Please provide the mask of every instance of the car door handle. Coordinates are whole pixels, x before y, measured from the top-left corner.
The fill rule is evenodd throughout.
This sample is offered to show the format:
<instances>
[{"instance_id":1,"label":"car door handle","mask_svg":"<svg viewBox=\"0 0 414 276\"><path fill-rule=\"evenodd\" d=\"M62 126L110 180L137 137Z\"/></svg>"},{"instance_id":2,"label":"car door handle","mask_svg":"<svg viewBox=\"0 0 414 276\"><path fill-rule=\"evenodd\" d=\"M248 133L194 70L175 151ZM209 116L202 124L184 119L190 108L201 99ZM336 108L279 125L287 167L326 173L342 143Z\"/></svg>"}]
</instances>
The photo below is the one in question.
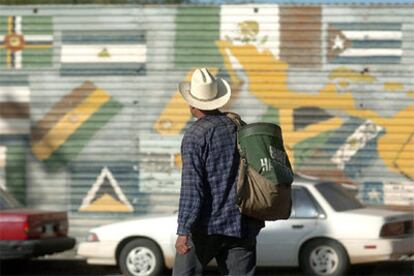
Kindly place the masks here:
<instances>
[{"instance_id":1,"label":"car door handle","mask_svg":"<svg viewBox=\"0 0 414 276\"><path fill-rule=\"evenodd\" d=\"M292 228L295 229L300 229L304 228L304 225L292 225Z\"/></svg>"}]
</instances>

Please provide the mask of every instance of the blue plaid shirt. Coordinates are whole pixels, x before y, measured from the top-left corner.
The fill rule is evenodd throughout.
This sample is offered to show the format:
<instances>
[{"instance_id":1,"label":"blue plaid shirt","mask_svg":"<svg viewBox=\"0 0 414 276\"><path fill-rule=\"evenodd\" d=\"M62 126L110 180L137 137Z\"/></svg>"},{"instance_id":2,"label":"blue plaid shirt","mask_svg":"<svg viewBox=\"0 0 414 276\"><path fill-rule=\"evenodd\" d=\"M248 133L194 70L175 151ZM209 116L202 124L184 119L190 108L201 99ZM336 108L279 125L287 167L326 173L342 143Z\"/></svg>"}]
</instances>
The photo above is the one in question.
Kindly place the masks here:
<instances>
[{"instance_id":1,"label":"blue plaid shirt","mask_svg":"<svg viewBox=\"0 0 414 276\"><path fill-rule=\"evenodd\" d=\"M206 115L195 122L186 132L182 140L181 151L183 164L178 219L177 235L186 235L195 230L209 235L216 234L237 237L256 237L260 230L264 226L264 222L249 218L241 214L236 204L236 185L239 162L239 155L237 149L237 127L223 112L216 115Z\"/></svg>"}]
</instances>

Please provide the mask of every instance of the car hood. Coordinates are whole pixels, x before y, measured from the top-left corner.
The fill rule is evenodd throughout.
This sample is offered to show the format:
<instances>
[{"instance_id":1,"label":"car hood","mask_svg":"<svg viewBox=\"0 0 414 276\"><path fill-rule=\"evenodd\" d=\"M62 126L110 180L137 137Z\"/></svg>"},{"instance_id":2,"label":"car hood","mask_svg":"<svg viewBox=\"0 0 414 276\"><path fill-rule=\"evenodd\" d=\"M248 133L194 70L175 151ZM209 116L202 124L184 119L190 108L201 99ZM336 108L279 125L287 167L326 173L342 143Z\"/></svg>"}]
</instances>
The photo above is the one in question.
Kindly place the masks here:
<instances>
[{"instance_id":1,"label":"car hood","mask_svg":"<svg viewBox=\"0 0 414 276\"><path fill-rule=\"evenodd\" d=\"M414 218L414 214L407 212L390 210L378 208L369 207L365 207L367 208L356 209L343 212L345 214L355 215L363 217L371 218L375 219L376 218L386 222L399 221L409 220L413 220Z\"/></svg>"}]
</instances>

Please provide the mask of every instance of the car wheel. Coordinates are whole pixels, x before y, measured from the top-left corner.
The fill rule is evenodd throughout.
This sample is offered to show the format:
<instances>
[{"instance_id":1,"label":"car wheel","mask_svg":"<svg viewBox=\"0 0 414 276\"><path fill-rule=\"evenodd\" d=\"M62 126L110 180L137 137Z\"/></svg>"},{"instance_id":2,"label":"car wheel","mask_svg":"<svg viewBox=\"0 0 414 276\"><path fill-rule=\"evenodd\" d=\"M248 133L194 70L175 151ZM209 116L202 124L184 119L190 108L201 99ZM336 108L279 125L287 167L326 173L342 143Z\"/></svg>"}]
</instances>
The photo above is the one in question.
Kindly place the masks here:
<instances>
[{"instance_id":1,"label":"car wheel","mask_svg":"<svg viewBox=\"0 0 414 276\"><path fill-rule=\"evenodd\" d=\"M349 262L347 254L344 248L339 243L332 240L318 239L306 243L303 249L300 254L300 265L302 269L306 275L319 275L323 276L338 275L344 275L349 266Z\"/></svg>"},{"instance_id":2,"label":"car wheel","mask_svg":"<svg viewBox=\"0 0 414 276\"><path fill-rule=\"evenodd\" d=\"M124 275L131 276L148 276L159 275L163 267L163 258L159 248L155 243L149 240L145 239L134 239L126 244L122 249L119 256L118 263L121 270Z\"/></svg>"}]
</instances>

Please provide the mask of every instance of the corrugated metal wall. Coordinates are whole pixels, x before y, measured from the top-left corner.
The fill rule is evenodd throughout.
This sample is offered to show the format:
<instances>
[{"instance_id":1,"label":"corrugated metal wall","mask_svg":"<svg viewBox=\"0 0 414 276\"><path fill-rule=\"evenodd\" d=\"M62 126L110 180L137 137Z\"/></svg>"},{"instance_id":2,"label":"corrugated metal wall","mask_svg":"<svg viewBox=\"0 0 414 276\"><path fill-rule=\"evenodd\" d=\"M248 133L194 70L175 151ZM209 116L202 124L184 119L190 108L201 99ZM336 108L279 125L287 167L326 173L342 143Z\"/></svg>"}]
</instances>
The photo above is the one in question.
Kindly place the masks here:
<instances>
[{"instance_id":1,"label":"corrugated metal wall","mask_svg":"<svg viewBox=\"0 0 414 276\"><path fill-rule=\"evenodd\" d=\"M180 179L180 143L184 130L192 121L186 105L176 90L177 82L190 78L194 67L207 66L216 74L229 80L233 90L232 100L225 109L237 112L248 122L266 121L279 123L283 129L288 153L297 172L340 181L355 185L362 200L368 204L395 205L410 208L414 207L414 6L255 5L190 6L0 6L0 183L29 206L70 211L72 235L82 237L89 227L105 222L145 213L174 211L177 207Z\"/></svg>"}]
</instances>

